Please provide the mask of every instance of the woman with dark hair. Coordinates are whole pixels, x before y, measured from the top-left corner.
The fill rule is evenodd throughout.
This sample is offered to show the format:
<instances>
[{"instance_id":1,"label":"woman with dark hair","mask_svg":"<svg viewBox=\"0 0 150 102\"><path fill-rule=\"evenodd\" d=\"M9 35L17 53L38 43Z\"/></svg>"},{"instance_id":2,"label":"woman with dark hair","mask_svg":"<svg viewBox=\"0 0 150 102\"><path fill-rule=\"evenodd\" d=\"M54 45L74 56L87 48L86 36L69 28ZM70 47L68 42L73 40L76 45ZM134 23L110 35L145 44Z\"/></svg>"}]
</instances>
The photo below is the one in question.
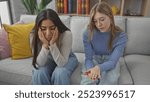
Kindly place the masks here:
<instances>
[{"instance_id":1,"label":"woman with dark hair","mask_svg":"<svg viewBox=\"0 0 150 102\"><path fill-rule=\"evenodd\" d=\"M73 72L76 68L78 64L77 58L76 57L72 52L71 47L72 49L72 34L70 30L63 24L56 12L51 9L46 9L39 13L36 18L35 25L33 29L33 33L31 35L32 40L33 56L33 60L32 65L33 63L34 69L32 75L32 80L33 84L40 85L63 85L70 84L70 77Z\"/></svg>"},{"instance_id":2,"label":"woman with dark hair","mask_svg":"<svg viewBox=\"0 0 150 102\"><path fill-rule=\"evenodd\" d=\"M127 41L127 37L126 35L119 27L115 26L113 13L112 12L111 8L108 4L104 2L102 2L95 4L95 6L91 9L90 16L90 21L88 26L85 30L83 34L83 39L85 54L85 66L83 66L82 73L82 77L81 84L107 84L105 85L112 84L118 84L118 79L120 75L120 72L119 59L122 55Z\"/></svg>"}]
</instances>

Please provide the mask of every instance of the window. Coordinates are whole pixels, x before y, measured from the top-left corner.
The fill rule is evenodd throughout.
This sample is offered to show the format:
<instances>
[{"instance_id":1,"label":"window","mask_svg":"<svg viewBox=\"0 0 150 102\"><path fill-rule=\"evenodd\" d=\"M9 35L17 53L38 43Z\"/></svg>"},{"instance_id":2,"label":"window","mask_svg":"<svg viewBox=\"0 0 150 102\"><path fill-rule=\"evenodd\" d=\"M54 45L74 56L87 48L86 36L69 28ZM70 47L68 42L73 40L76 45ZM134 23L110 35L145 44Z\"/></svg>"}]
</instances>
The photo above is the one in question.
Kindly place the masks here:
<instances>
[{"instance_id":1,"label":"window","mask_svg":"<svg viewBox=\"0 0 150 102\"><path fill-rule=\"evenodd\" d=\"M9 2L5 0L6 1L2 0L4 1L0 1L0 29L2 24L2 23L11 24L11 18L10 11Z\"/></svg>"}]
</instances>

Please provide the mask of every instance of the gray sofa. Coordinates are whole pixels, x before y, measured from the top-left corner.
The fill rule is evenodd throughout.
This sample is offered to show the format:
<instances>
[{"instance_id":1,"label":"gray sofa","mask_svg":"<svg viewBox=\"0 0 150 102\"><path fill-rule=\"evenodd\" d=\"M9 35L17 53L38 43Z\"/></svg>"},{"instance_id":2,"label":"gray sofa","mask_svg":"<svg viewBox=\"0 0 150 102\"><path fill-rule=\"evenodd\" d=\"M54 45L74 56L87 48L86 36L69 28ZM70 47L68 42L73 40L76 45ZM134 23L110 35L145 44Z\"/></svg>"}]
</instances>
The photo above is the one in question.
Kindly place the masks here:
<instances>
[{"instance_id":1,"label":"gray sofa","mask_svg":"<svg viewBox=\"0 0 150 102\"><path fill-rule=\"evenodd\" d=\"M121 68L120 73L119 83L117 84L124 85L128 85L137 84L135 85L142 84L150 84L150 44L150 18L138 17L126 17L116 16L115 19L116 24L120 27L126 32L128 36L128 40L123 57L119 59ZM32 74L32 70L33 68L31 64L32 60L32 58L23 59L17 60L12 60L11 58L7 58L5 59L1 59L0 62L0 84L6 84L6 85L10 84L12 85L17 84L21 85L26 84L24 85L32 84L31 76ZM75 85L76 84L80 84L81 77L80 76L81 71L81 67L84 62L84 53L82 39L82 31L84 27L88 24L89 18L90 17L83 17L75 16L71 17L67 16L60 16L60 17L65 24L65 25L69 27L72 32L73 36L73 42L72 49L73 51L76 55L80 63L79 64L77 68L71 77L71 84ZM28 15L22 15L19 19L25 23L28 23L34 21L36 16Z\"/></svg>"}]
</instances>

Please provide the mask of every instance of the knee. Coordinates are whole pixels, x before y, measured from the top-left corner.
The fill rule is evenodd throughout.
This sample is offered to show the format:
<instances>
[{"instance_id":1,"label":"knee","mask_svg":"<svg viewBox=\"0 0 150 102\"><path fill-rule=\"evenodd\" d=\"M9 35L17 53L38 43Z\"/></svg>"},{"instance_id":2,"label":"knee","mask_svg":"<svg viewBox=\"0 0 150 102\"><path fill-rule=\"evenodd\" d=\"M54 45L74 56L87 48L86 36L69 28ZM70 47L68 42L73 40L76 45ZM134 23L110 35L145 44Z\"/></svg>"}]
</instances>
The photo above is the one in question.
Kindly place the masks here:
<instances>
[{"instance_id":1,"label":"knee","mask_svg":"<svg viewBox=\"0 0 150 102\"><path fill-rule=\"evenodd\" d=\"M49 79L50 79L50 76L46 68L41 68L43 69L34 69L32 73L32 84L37 85L50 85L51 83Z\"/></svg>"},{"instance_id":2,"label":"knee","mask_svg":"<svg viewBox=\"0 0 150 102\"><path fill-rule=\"evenodd\" d=\"M111 85L115 85L118 84L118 80L120 75L120 73L114 72L112 73L110 73L112 74L107 76L107 80L109 81Z\"/></svg>"},{"instance_id":3,"label":"knee","mask_svg":"<svg viewBox=\"0 0 150 102\"><path fill-rule=\"evenodd\" d=\"M32 73L32 76L38 78L44 76L45 76L46 72L47 73L49 72L45 69L47 68L40 68L38 69L34 69Z\"/></svg>"},{"instance_id":4,"label":"knee","mask_svg":"<svg viewBox=\"0 0 150 102\"><path fill-rule=\"evenodd\" d=\"M54 85L69 85L70 83L70 75L68 71L66 70L68 69L62 68L56 68L53 73L52 76L51 80Z\"/></svg>"},{"instance_id":5,"label":"knee","mask_svg":"<svg viewBox=\"0 0 150 102\"><path fill-rule=\"evenodd\" d=\"M61 78L68 76L69 76L69 72L64 68L56 68L54 71L52 76L58 77Z\"/></svg>"}]
</instances>

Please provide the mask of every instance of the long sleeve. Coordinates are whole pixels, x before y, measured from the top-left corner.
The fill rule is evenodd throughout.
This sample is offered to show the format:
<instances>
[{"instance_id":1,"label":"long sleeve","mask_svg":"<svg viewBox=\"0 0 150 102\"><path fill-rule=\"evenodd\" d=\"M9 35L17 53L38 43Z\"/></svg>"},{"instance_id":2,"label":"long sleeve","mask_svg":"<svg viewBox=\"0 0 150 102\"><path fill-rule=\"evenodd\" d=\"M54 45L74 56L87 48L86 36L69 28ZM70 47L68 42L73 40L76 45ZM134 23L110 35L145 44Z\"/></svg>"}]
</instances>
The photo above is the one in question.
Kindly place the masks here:
<instances>
[{"instance_id":1,"label":"long sleeve","mask_svg":"<svg viewBox=\"0 0 150 102\"><path fill-rule=\"evenodd\" d=\"M109 58L109 60L101 64L99 64L100 69L102 70L100 71L105 71L109 70L113 68L115 68L116 65L119 59L122 55L125 47L126 46L127 38L126 34L122 32L119 36L119 37L113 46L113 49Z\"/></svg>"},{"instance_id":2,"label":"long sleeve","mask_svg":"<svg viewBox=\"0 0 150 102\"><path fill-rule=\"evenodd\" d=\"M111 51L108 48L109 40L110 36L110 32L101 32L97 30L95 30L93 31L93 35L92 40L89 40L88 37L88 30L86 29L83 34L83 39L85 54L85 65L87 69L89 69L95 66L94 62L93 61L93 57L95 56L108 55L109 57L107 58L110 58L106 61L102 63L98 64L99 67L101 71L107 71L113 68L115 68L116 65L119 59L122 55L125 47L126 45L127 40L127 36L124 32L118 33L120 32L115 33L117 34L117 36L114 40L113 43L113 47Z\"/></svg>"},{"instance_id":3,"label":"long sleeve","mask_svg":"<svg viewBox=\"0 0 150 102\"><path fill-rule=\"evenodd\" d=\"M72 35L70 31L65 31L60 37L60 48L58 48L58 47L55 42L54 44L49 46L50 52L54 60L58 67L59 66L64 66L68 61L69 55L71 51L72 45Z\"/></svg>"},{"instance_id":4,"label":"long sleeve","mask_svg":"<svg viewBox=\"0 0 150 102\"><path fill-rule=\"evenodd\" d=\"M47 63L48 58L49 50L48 50L42 46L41 50L38 55L37 58L36 63L37 61L37 65L40 67L43 66Z\"/></svg>"},{"instance_id":5,"label":"long sleeve","mask_svg":"<svg viewBox=\"0 0 150 102\"><path fill-rule=\"evenodd\" d=\"M85 55L85 65L87 69L89 69L93 67L94 67L93 58L93 51L91 43L88 38L88 33L86 29L83 34L83 40Z\"/></svg>"},{"instance_id":6,"label":"long sleeve","mask_svg":"<svg viewBox=\"0 0 150 102\"><path fill-rule=\"evenodd\" d=\"M39 67L44 66L46 63L48 58L49 50L45 49L47 48L41 47L43 48L37 50L40 50L38 55L37 58L36 62ZM32 55L34 51L32 44L33 36L33 34L35 33L31 32L30 35L30 46L32 50Z\"/></svg>"}]
</instances>

